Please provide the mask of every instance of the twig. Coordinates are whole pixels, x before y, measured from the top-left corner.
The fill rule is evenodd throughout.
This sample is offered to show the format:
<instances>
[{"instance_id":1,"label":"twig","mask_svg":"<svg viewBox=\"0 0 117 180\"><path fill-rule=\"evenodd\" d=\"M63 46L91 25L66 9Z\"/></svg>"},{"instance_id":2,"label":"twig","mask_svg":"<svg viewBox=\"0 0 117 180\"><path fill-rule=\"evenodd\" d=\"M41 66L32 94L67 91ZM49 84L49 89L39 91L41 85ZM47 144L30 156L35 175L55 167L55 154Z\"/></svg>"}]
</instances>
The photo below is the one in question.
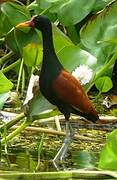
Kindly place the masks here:
<instances>
[{"instance_id":1,"label":"twig","mask_svg":"<svg viewBox=\"0 0 117 180\"><path fill-rule=\"evenodd\" d=\"M53 135L65 136L67 134L65 132L53 130L51 129L42 128L38 127L26 127L25 130L28 131L33 131L37 133L37 132L40 133L44 133L48 134ZM79 135L75 135L74 138L75 139L81 140L84 141L88 141L99 142L102 140L97 139L99 140L91 138ZM9 129L14 130L15 130L21 126L15 126L17 125L13 126Z\"/></svg>"}]
</instances>

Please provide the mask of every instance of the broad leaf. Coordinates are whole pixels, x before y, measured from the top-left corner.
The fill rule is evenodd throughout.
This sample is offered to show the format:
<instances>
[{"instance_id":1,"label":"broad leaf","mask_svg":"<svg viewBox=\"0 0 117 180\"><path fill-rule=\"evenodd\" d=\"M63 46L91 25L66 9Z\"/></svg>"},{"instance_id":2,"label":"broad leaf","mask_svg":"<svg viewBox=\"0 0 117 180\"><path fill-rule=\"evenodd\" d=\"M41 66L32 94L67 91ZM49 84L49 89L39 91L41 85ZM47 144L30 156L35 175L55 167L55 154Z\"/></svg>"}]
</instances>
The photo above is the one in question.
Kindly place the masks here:
<instances>
[{"instance_id":1,"label":"broad leaf","mask_svg":"<svg viewBox=\"0 0 117 180\"><path fill-rule=\"evenodd\" d=\"M4 36L12 27L10 23L8 18L1 12L1 9L0 11L0 37Z\"/></svg>"},{"instance_id":2,"label":"broad leaf","mask_svg":"<svg viewBox=\"0 0 117 180\"><path fill-rule=\"evenodd\" d=\"M106 144L101 153L99 164L99 166L98 167L102 169L111 170L117 170L117 130L114 130L113 132L108 135Z\"/></svg>"},{"instance_id":3,"label":"broad leaf","mask_svg":"<svg viewBox=\"0 0 117 180\"><path fill-rule=\"evenodd\" d=\"M78 66L82 64L88 65L91 68L95 70L96 65L97 63L97 59L89 53L88 52L83 50L77 46L73 45L71 46L67 46L64 48L59 52L57 54L59 58L61 63L62 63L67 70L72 71Z\"/></svg>"},{"instance_id":4,"label":"broad leaf","mask_svg":"<svg viewBox=\"0 0 117 180\"><path fill-rule=\"evenodd\" d=\"M70 45L74 45L73 44L69 38L61 31L53 24L53 39L56 52L60 51L61 50L65 47Z\"/></svg>"},{"instance_id":5,"label":"broad leaf","mask_svg":"<svg viewBox=\"0 0 117 180\"><path fill-rule=\"evenodd\" d=\"M95 83L96 87L99 91L105 93L103 92L108 92L113 86L112 81L108 76L104 76L99 78L98 78Z\"/></svg>"},{"instance_id":6,"label":"broad leaf","mask_svg":"<svg viewBox=\"0 0 117 180\"><path fill-rule=\"evenodd\" d=\"M63 4L62 4L57 13L58 14L58 18L60 22L61 22L66 26L67 26L78 23L79 22L87 16L91 11L95 2L95 0L71 0L69 1L68 1Z\"/></svg>"},{"instance_id":7,"label":"broad leaf","mask_svg":"<svg viewBox=\"0 0 117 180\"><path fill-rule=\"evenodd\" d=\"M0 70L0 93L8 92L13 86L12 82L6 78L2 72Z\"/></svg>"},{"instance_id":8,"label":"broad leaf","mask_svg":"<svg viewBox=\"0 0 117 180\"><path fill-rule=\"evenodd\" d=\"M3 3L1 6L1 10L9 19L9 20L13 26L14 26L19 23L27 20L32 17L30 15L30 14L26 7L24 6L22 6L16 3L10 2L5 2L7 3Z\"/></svg>"},{"instance_id":9,"label":"broad leaf","mask_svg":"<svg viewBox=\"0 0 117 180\"><path fill-rule=\"evenodd\" d=\"M23 50L23 48L30 43L34 43L35 44L40 43L39 37L38 36L35 30L31 29L29 30L28 28L28 32L24 32L18 29L14 29L14 30L7 34L6 38L6 42L7 44L10 48L13 51L17 53L20 53L22 56Z\"/></svg>"},{"instance_id":10,"label":"broad leaf","mask_svg":"<svg viewBox=\"0 0 117 180\"><path fill-rule=\"evenodd\" d=\"M112 0L100 0L96 1L94 6L93 7L93 11L96 12L101 10L110 2L112 2Z\"/></svg>"},{"instance_id":11,"label":"broad leaf","mask_svg":"<svg viewBox=\"0 0 117 180\"><path fill-rule=\"evenodd\" d=\"M49 11L53 13L57 13L58 18L60 22L61 22L66 26L72 25L77 23L79 22L90 13L92 9L95 2L95 0L68 0L70 1L66 0L65 1L59 0L41 0L39 3L41 8L45 9L49 8Z\"/></svg>"},{"instance_id":12,"label":"broad leaf","mask_svg":"<svg viewBox=\"0 0 117 180\"><path fill-rule=\"evenodd\" d=\"M113 3L112 3L104 9L104 10L97 14L92 16L87 22L82 29L80 34L81 36L81 41L84 47L92 54L97 57L98 60L97 63L98 68L101 68L110 58L115 51L115 50L117 47L117 45L114 44L110 45L110 43L106 43L104 42L113 39L117 37L117 25L116 27L117 21L117 1L113 1ZM105 72L108 73L109 71ZM112 70L112 67L111 68Z\"/></svg>"},{"instance_id":13,"label":"broad leaf","mask_svg":"<svg viewBox=\"0 0 117 180\"><path fill-rule=\"evenodd\" d=\"M29 44L23 48L23 56L24 62L27 66L31 66L32 67L33 66L34 67L39 64L40 64L40 63L42 59L42 46L38 46L40 45L38 44L31 43Z\"/></svg>"}]
</instances>

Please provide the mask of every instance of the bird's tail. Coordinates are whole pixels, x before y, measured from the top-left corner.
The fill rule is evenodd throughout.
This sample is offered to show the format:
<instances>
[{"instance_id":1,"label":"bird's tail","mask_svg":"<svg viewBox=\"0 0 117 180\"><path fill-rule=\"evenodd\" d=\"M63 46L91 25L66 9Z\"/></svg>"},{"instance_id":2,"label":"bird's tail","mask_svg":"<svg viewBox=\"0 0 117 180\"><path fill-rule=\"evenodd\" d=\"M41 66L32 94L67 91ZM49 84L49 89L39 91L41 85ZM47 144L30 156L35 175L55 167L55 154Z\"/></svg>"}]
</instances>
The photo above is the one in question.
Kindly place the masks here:
<instances>
[{"instance_id":1,"label":"bird's tail","mask_svg":"<svg viewBox=\"0 0 117 180\"><path fill-rule=\"evenodd\" d=\"M89 113L80 112L82 111L76 109L72 107L72 113L78 115L79 115L85 118L90 121L94 122L95 123L98 119L99 121L99 117L98 114L95 114L95 115L91 113L87 114Z\"/></svg>"}]
</instances>

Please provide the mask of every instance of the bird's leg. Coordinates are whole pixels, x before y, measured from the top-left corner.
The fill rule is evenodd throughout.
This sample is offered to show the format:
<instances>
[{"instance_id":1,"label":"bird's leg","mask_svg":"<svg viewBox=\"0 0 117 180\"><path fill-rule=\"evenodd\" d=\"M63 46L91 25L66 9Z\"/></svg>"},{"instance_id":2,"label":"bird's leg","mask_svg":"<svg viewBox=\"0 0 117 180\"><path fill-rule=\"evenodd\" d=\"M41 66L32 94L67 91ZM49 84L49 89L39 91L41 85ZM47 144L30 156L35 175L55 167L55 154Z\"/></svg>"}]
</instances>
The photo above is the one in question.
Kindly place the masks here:
<instances>
[{"instance_id":1,"label":"bird's leg","mask_svg":"<svg viewBox=\"0 0 117 180\"><path fill-rule=\"evenodd\" d=\"M53 160L54 167L55 166L58 170L58 165L57 165L60 159L61 162L65 157L68 150L69 144L70 146L71 140L72 140L74 135L73 130L69 122L70 121L66 121L66 136L64 140L64 142L62 146Z\"/></svg>"},{"instance_id":2,"label":"bird's leg","mask_svg":"<svg viewBox=\"0 0 117 180\"><path fill-rule=\"evenodd\" d=\"M66 121L66 137L64 141L64 144L65 146L62 152L60 159L62 161L65 157L68 150L68 148L72 140L74 135L72 127L70 123L68 122L70 121Z\"/></svg>"}]
</instances>

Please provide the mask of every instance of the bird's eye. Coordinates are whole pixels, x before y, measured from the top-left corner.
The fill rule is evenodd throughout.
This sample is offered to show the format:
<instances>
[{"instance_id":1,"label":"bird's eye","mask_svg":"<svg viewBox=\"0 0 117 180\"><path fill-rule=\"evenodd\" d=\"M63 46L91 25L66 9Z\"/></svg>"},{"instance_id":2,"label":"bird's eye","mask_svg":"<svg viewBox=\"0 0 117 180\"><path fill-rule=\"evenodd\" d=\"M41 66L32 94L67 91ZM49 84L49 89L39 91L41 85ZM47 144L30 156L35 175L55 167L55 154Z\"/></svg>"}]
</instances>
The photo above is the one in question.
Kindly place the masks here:
<instances>
[{"instance_id":1,"label":"bird's eye","mask_svg":"<svg viewBox=\"0 0 117 180\"><path fill-rule=\"evenodd\" d=\"M110 102L106 102L107 109L108 108L112 107L111 106L111 103Z\"/></svg>"}]
</instances>

